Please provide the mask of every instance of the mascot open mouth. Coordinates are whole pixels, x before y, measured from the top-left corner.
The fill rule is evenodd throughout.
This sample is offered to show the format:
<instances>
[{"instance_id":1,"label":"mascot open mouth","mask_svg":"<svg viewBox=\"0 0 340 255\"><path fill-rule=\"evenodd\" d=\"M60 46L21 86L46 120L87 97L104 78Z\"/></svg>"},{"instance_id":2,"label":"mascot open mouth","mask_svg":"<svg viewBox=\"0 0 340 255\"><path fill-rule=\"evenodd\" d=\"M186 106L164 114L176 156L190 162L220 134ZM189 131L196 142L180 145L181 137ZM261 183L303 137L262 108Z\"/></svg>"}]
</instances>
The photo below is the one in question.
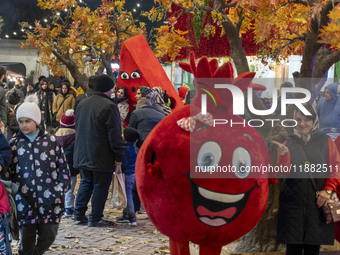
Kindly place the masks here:
<instances>
[{"instance_id":1,"label":"mascot open mouth","mask_svg":"<svg viewBox=\"0 0 340 255\"><path fill-rule=\"evenodd\" d=\"M232 194L216 192L203 188L199 186L190 178L189 179L191 184L192 196L193 204L196 216L201 222L209 226L214 227L219 227L231 222L240 214L245 206L252 191L257 187L259 187L257 183L250 189L244 193L236 194Z\"/></svg>"}]
</instances>

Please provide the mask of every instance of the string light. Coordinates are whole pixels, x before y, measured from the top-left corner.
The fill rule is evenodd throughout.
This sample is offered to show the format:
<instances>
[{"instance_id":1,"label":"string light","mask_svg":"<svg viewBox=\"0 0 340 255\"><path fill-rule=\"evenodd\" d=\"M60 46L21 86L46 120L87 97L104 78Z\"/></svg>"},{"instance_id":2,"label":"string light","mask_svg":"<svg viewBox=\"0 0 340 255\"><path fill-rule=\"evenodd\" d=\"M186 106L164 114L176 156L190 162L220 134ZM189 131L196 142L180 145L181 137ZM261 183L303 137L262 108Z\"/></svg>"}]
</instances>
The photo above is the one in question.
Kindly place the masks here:
<instances>
[{"instance_id":1,"label":"string light","mask_svg":"<svg viewBox=\"0 0 340 255\"><path fill-rule=\"evenodd\" d=\"M45 24L47 22L49 21L46 19L44 19Z\"/></svg>"},{"instance_id":2,"label":"string light","mask_svg":"<svg viewBox=\"0 0 340 255\"><path fill-rule=\"evenodd\" d=\"M56 15L59 16L60 14L60 12L57 12Z\"/></svg>"},{"instance_id":3,"label":"string light","mask_svg":"<svg viewBox=\"0 0 340 255\"><path fill-rule=\"evenodd\" d=\"M133 12L136 12L136 9L133 9Z\"/></svg>"},{"instance_id":4,"label":"string light","mask_svg":"<svg viewBox=\"0 0 340 255\"><path fill-rule=\"evenodd\" d=\"M23 32L26 30L22 29L20 30Z\"/></svg>"},{"instance_id":5,"label":"string light","mask_svg":"<svg viewBox=\"0 0 340 255\"><path fill-rule=\"evenodd\" d=\"M32 26L29 26L29 29L32 29Z\"/></svg>"},{"instance_id":6,"label":"string light","mask_svg":"<svg viewBox=\"0 0 340 255\"><path fill-rule=\"evenodd\" d=\"M140 7L140 5L141 4L137 3L137 7Z\"/></svg>"},{"instance_id":7,"label":"string light","mask_svg":"<svg viewBox=\"0 0 340 255\"><path fill-rule=\"evenodd\" d=\"M9 38L9 35L5 35L6 38Z\"/></svg>"},{"instance_id":8,"label":"string light","mask_svg":"<svg viewBox=\"0 0 340 255\"><path fill-rule=\"evenodd\" d=\"M17 35L17 33L15 32L13 32L13 35Z\"/></svg>"}]
</instances>

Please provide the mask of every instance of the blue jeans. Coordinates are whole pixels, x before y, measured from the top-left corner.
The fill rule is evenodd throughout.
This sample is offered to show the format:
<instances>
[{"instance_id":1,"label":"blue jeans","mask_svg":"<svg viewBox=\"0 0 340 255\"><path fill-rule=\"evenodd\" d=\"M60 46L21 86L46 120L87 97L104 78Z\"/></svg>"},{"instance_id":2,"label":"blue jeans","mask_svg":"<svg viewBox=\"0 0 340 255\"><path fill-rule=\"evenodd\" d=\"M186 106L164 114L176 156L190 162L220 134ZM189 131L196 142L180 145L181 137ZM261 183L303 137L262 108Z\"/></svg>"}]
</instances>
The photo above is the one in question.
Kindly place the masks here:
<instances>
[{"instance_id":1,"label":"blue jeans","mask_svg":"<svg viewBox=\"0 0 340 255\"><path fill-rule=\"evenodd\" d=\"M89 201L92 195L91 204L92 208L89 217L89 222L96 222L101 220L103 216L103 212L108 195L108 191L112 178L113 171L111 172L99 172L80 169L81 180L77 194L75 208L73 215L76 216L84 216L87 210L87 206Z\"/></svg>"},{"instance_id":2,"label":"blue jeans","mask_svg":"<svg viewBox=\"0 0 340 255\"><path fill-rule=\"evenodd\" d=\"M74 206L74 202L75 198L74 191L77 180L77 176L71 176L71 180L70 189L66 192L65 197L65 208L72 209L73 211Z\"/></svg>"},{"instance_id":3,"label":"blue jeans","mask_svg":"<svg viewBox=\"0 0 340 255\"><path fill-rule=\"evenodd\" d=\"M131 174L129 175L125 175L125 185L127 200L127 212L131 214L133 214L135 213L133 199L132 191L135 180L135 174Z\"/></svg>"}]
</instances>

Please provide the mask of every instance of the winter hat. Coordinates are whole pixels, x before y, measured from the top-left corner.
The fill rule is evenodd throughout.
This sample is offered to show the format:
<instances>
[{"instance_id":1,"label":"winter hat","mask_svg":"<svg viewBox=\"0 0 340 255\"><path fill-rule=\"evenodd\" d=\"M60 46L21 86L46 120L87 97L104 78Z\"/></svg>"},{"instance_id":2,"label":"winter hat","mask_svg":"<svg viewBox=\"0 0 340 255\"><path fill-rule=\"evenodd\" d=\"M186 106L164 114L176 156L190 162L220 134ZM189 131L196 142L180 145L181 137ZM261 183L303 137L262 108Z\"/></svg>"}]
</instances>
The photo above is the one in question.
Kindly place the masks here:
<instances>
[{"instance_id":1,"label":"winter hat","mask_svg":"<svg viewBox=\"0 0 340 255\"><path fill-rule=\"evenodd\" d=\"M114 86L115 85L113 80L107 75L103 75L97 76L94 81L93 88L94 91L107 92L113 88Z\"/></svg>"},{"instance_id":2,"label":"winter hat","mask_svg":"<svg viewBox=\"0 0 340 255\"><path fill-rule=\"evenodd\" d=\"M38 99L36 95L30 95L25 98L24 103L23 103L17 108L16 118L19 123L19 119L23 117L32 119L34 121L39 125L41 122L41 114L40 110L38 106Z\"/></svg>"},{"instance_id":3,"label":"winter hat","mask_svg":"<svg viewBox=\"0 0 340 255\"><path fill-rule=\"evenodd\" d=\"M72 109L70 109L63 113L60 119L60 127L63 128L74 128L75 126L75 119L74 110Z\"/></svg>"},{"instance_id":4,"label":"winter hat","mask_svg":"<svg viewBox=\"0 0 340 255\"><path fill-rule=\"evenodd\" d=\"M123 130L124 137L127 142L135 142L136 140L140 140L140 133L134 128L128 127Z\"/></svg>"},{"instance_id":5,"label":"winter hat","mask_svg":"<svg viewBox=\"0 0 340 255\"><path fill-rule=\"evenodd\" d=\"M141 86L137 88L140 90L142 97L146 97L148 95L152 92L152 89L148 87L144 86Z\"/></svg>"}]
</instances>

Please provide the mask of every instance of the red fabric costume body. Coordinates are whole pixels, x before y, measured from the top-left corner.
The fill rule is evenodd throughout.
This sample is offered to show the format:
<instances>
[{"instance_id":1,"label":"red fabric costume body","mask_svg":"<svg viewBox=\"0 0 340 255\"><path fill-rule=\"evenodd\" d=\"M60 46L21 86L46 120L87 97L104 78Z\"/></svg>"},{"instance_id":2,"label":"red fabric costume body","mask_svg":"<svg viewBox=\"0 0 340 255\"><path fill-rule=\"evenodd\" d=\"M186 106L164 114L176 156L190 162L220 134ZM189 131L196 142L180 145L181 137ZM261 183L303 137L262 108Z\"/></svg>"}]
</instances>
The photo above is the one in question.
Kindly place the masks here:
<instances>
[{"instance_id":1,"label":"red fabric costume body","mask_svg":"<svg viewBox=\"0 0 340 255\"><path fill-rule=\"evenodd\" d=\"M228 119L238 122L243 122L242 118L232 115L232 95L225 89L214 89L212 79L199 80L202 78L223 78L224 83L233 84L239 87L242 91L246 90L255 73L246 73L236 79L233 78L233 69L229 62L219 67L216 60L209 61L204 57L199 61L196 68L194 53L190 55L190 64L179 63L183 69L194 74L197 93L191 105L186 106L171 113L154 128L145 141L138 154L136 165L136 181L141 200L150 219L158 230L170 238L170 250L172 255L189 255L189 241L200 245L200 255L215 255L220 254L222 246L232 242L248 232L257 224L266 208L268 196L268 176L261 176L251 173L226 173L223 178L192 178L190 174L194 171L194 165L201 165L210 160L221 166L233 165L238 169L243 165L251 166L268 165L270 161L268 150L262 138L254 128L240 125L232 128L224 125L218 125L214 127L206 123L209 116L215 119ZM208 116L199 116L201 111L201 96L204 92L212 96L207 96Z\"/></svg>"},{"instance_id":2,"label":"red fabric costume body","mask_svg":"<svg viewBox=\"0 0 340 255\"><path fill-rule=\"evenodd\" d=\"M135 95L139 86L146 86L152 88L157 86L162 88L163 92L166 91L174 106L174 109L183 105L179 96L166 74L163 68L157 59L143 36L139 35L124 41L121 48L120 65L117 87L125 86L128 90L130 107L136 103Z\"/></svg>"}]
</instances>

